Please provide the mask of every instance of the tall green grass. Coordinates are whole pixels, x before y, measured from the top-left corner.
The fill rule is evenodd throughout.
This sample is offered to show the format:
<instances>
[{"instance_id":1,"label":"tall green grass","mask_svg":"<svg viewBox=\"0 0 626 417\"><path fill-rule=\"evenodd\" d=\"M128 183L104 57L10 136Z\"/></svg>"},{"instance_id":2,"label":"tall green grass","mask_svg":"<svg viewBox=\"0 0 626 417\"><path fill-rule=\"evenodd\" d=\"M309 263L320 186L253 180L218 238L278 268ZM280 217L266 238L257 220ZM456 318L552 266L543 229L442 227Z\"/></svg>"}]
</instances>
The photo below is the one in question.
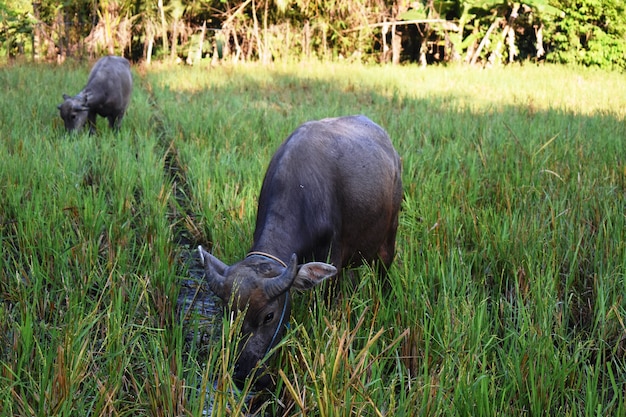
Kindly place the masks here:
<instances>
[{"instance_id":1,"label":"tall green grass","mask_svg":"<svg viewBox=\"0 0 626 417\"><path fill-rule=\"evenodd\" d=\"M351 415L624 415L626 400L626 301L626 81L618 74L546 66L485 70L458 68L373 67L317 64L272 67L134 67L135 85L130 109L117 136L100 119L98 136L65 135L56 107L63 92L74 94L84 86L89 67L69 63L62 67L30 65L0 68L0 81L10 89L0 97L0 370L0 415L149 415L256 414L326 416ZM291 329L269 363L277 389L261 394L235 388L230 375L236 353L238 322L227 316L209 317L216 331L207 338L188 337L206 325L206 318L191 315L183 322L176 304L182 282L196 275L187 250L203 243L228 264L240 260L250 246L262 176L275 148L306 119L363 113L387 129L402 158L405 194L397 243L397 255L386 286L367 267L359 268L357 284L342 283L337 300L326 302L323 290L295 295Z\"/></svg>"}]
</instances>

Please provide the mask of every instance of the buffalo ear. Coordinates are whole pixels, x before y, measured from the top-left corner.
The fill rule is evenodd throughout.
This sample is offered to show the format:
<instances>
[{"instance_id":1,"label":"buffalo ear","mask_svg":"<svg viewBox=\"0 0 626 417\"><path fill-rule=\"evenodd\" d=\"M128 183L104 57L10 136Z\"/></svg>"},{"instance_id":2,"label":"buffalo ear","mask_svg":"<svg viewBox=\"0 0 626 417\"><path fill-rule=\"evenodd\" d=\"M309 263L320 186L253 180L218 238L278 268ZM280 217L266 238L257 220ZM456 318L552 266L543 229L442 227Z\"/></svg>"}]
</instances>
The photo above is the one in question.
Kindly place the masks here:
<instances>
[{"instance_id":1,"label":"buffalo ear","mask_svg":"<svg viewBox=\"0 0 626 417\"><path fill-rule=\"evenodd\" d=\"M64 100L67 100L71 98L71 96L68 96L70 95L64 93L62 96Z\"/></svg>"},{"instance_id":2,"label":"buffalo ear","mask_svg":"<svg viewBox=\"0 0 626 417\"><path fill-rule=\"evenodd\" d=\"M329 264L318 262L312 262L301 265L291 287L300 291L309 289L319 284L325 280L334 276L337 274L337 269L333 266Z\"/></svg>"}]
</instances>

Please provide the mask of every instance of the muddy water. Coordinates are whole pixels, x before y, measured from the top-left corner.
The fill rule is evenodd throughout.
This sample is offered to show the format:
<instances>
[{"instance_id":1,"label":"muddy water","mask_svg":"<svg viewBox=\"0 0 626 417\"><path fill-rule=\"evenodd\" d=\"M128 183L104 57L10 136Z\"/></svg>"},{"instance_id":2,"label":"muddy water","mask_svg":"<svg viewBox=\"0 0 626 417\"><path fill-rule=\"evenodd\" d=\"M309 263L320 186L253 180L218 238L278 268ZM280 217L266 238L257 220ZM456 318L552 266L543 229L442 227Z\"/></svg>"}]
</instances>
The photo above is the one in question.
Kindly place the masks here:
<instances>
[{"instance_id":1,"label":"muddy water","mask_svg":"<svg viewBox=\"0 0 626 417\"><path fill-rule=\"evenodd\" d=\"M222 301L211 291L203 277L204 273L197 250L189 250L182 254L183 261L188 265L189 278L182 280L177 303L178 312L184 326L185 342L190 343L194 342L200 349L200 354L206 354L208 350L212 348L218 340L221 329L222 307Z\"/></svg>"},{"instance_id":2,"label":"muddy water","mask_svg":"<svg viewBox=\"0 0 626 417\"><path fill-rule=\"evenodd\" d=\"M189 344L194 343L198 348L198 358L199 362L207 358L210 350L220 348L221 320L223 316L223 303L209 288L203 277L204 273L197 250L183 252L183 261L188 265L189 279L182 279L177 302L177 306L184 328L185 342ZM207 416L213 415L213 393L216 388L215 382L212 387L206 387L206 402L202 415ZM246 397L246 403L251 402L255 392L249 392ZM232 394L236 396L241 395L234 392ZM259 415L254 413L242 415Z\"/></svg>"}]
</instances>

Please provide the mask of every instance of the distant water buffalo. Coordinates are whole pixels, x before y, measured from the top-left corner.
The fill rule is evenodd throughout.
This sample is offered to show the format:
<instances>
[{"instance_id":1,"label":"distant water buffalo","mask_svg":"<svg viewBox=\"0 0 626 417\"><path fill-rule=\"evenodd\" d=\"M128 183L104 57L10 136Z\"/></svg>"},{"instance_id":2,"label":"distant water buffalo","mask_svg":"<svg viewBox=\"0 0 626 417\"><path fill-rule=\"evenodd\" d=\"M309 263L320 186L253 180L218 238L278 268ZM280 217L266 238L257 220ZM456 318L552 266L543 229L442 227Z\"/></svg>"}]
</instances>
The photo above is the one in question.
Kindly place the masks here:
<instances>
[{"instance_id":1,"label":"distant water buffalo","mask_svg":"<svg viewBox=\"0 0 626 417\"><path fill-rule=\"evenodd\" d=\"M90 73L87 83L83 90L73 97L63 93L64 102L58 106L59 110L67 131L74 131L81 130L88 121L90 133L94 133L96 128L96 116L99 115L107 118L112 129L118 130L130 101L133 82L129 63L125 58L117 56L106 56L97 61Z\"/></svg>"},{"instance_id":2,"label":"distant water buffalo","mask_svg":"<svg viewBox=\"0 0 626 417\"><path fill-rule=\"evenodd\" d=\"M298 127L280 147L270 162L260 193L252 248L243 260L229 266L199 247L200 254L209 286L234 311L247 311L242 324L243 344L234 374L235 380L241 382L252 373L258 363L281 339L291 312L290 289L303 290L308 289L335 275L343 268L369 262L378 262L383 273L393 262L399 210L402 198L401 161L386 132L365 116L351 116L307 122ZM258 378L255 384L258 389L269 385L271 379L266 375Z\"/></svg>"}]
</instances>

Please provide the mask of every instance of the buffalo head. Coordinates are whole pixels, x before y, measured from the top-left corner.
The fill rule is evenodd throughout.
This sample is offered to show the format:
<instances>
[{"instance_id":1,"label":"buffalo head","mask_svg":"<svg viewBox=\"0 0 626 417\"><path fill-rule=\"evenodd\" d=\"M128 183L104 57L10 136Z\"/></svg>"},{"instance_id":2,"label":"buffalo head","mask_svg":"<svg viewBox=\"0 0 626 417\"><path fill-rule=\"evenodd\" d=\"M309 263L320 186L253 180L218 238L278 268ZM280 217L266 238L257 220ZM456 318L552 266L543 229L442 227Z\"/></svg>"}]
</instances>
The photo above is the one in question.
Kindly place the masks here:
<instances>
[{"instance_id":1,"label":"buffalo head","mask_svg":"<svg viewBox=\"0 0 626 417\"><path fill-rule=\"evenodd\" d=\"M82 129L87 122L89 113L89 108L87 104L87 97L79 95L73 97L63 93L64 102L57 106L60 112L60 115L64 122L65 127L67 131L77 131Z\"/></svg>"},{"instance_id":2,"label":"buffalo head","mask_svg":"<svg viewBox=\"0 0 626 417\"><path fill-rule=\"evenodd\" d=\"M242 338L239 355L235 368L234 379L240 383L256 368L259 361L280 341L288 323L291 310L290 289L306 290L335 275L337 271L334 266L319 262L312 262L297 266L297 258L294 253L288 263L267 254L251 253L243 260L230 267L206 251L200 245L198 249L205 272L205 277L211 290L224 301L235 314L246 311L242 326ZM256 387L262 387L269 385L269 380L266 375L256 380Z\"/></svg>"}]
</instances>

